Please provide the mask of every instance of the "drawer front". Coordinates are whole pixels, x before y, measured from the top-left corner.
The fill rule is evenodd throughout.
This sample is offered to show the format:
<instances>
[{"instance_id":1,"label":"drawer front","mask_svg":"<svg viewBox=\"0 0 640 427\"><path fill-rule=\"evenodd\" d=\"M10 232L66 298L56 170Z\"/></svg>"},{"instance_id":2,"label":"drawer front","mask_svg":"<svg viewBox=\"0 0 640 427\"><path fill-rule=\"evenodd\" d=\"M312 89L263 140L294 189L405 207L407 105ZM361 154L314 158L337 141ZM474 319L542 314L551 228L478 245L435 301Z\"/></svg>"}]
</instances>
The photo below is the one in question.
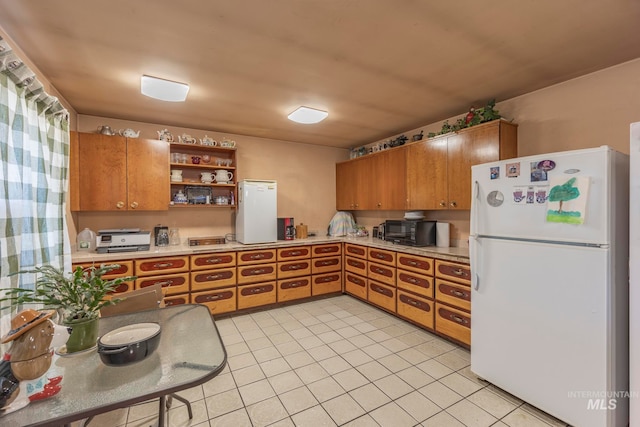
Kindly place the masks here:
<instances>
[{"instance_id":1,"label":"drawer front","mask_svg":"<svg viewBox=\"0 0 640 427\"><path fill-rule=\"evenodd\" d=\"M395 282L396 270L395 268L371 262L369 262L367 271L368 271L367 277L391 286L395 286Z\"/></svg>"},{"instance_id":2,"label":"drawer front","mask_svg":"<svg viewBox=\"0 0 640 427\"><path fill-rule=\"evenodd\" d=\"M212 268L231 267L236 265L236 252L226 252L224 253L219 253L196 255L191 256L191 271L200 270L204 270Z\"/></svg>"},{"instance_id":3,"label":"drawer front","mask_svg":"<svg viewBox=\"0 0 640 427\"><path fill-rule=\"evenodd\" d=\"M188 304L191 297L187 294L181 294L183 295L169 296L165 296L164 301L165 306L171 306L175 305Z\"/></svg>"},{"instance_id":4,"label":"drawer front","mask_svg":"<svg viewBox=\"0 0 640 427\"><path fill-rule=\"evenodd\" d=\"M238 309L250 308L275 303L277 299L276 294L276 282L271 282L267 283L263 283L256 285L238 286Z\"/></svg>"},{"instance_id":5,"label":"drawer front","mask_svg":"<svg viewBox=\"0 0 640 427\"><path fill-rule=\"evenodd\" d=\"M277 265L277 275L278 279L282 279L286 278L303 276L311 274L311 261L311 259L304 260L285 262L279 262Z\"/></svg>"},{"instance_id":6,"label":"drawer front","mask_svg":"<svg viewBox=\"0 0 640 427\"><path fill-rule=\"evenodd\" d=\"M103 265L110 265L117 264L120 266L101 276L106 279L113 279L119 277L134 276L134 265L133 261L108 261L110 262L94 263L76 263L71 265L74 271L77 267L81 267L84 269L94 266L99 267ZM129 282L124 282L117 286L110 294L120 294L135 290L135 281L127 281Z\"/></svg>"},{"instance_id":7,"label":"drawer front","mask_svg":"<svg viewBox=\"0 0 640 427\"><path fill-rule=\"evenodd\" d=\"M408 254L398 253L397 256L397 267L402 269L411 271L426 275L433 276L434 272L434 260L431 258Z\"/></svg>"},{"instance_id":8,"label":"drawer front","mask_svg":"<svg viewBox=\"0 0 640 427\"><path fill-rule=\"evenodd\" d=\"M277 297L277 302L286 301L309 297L311 296L311 276L292 279L278 280Z\"/></svg>"},{"instance_id":9,"label":"drawer front","mask_svg":"<svg viewBox=\"0 0 640 427\"><path fill-rule=\"evenodd\" d=\"M331 293L338 292L342 291L342 272L333 272L319 275L312 276L312 295L318 295Z\"/></svg>"},{"instance_id":10,"label":"drawer front","mask_svg":"<svg viewBox=\"0 0 640 427\"><path fill-rule=\"evenodd\" d=\"M236 303L236 287L232 287L204 292L191 293L191 303L203 304L209 308L211 314L217 314L235 311L237 306Z\"/></svg>"},{"instance_id":11,"label":"drawer front","mask_svg":"<svg viewBox=\"0 0 640 427\"><path fill-rule=\"evenodd\" d=\"M374 248L368 248L368 259L377 263L392 266L396 266L396 252Z\"/></svg>"},{"instance_id":12,"label":"drawer front","mask_svg":"<svg viewBox=\"0 0 640 427\"><path fill-rule=\"evenodd\" d=\"M332 257L326 257L322 258L312 259L312 274L318 274L327 272L340 271L342 268L342 256L334 256Z\"/></svg>"},{"instance_id":13,"label":"drawer front","mask_svg":"<svg viewBox=\"0 0 640 427\"><path fill-rule=\"evenodd\" d=\"M464 312L436 302L435 323L435 329L439 332L468 345L470 345L471 332L471 319L469 314Z\"/></svg>"},{"instance_id":14,"label":"drawer front","mask_svg":"<svg viewBox=\"0 0 640 427\"><path fill-rule=\"evenodd\" d=\"M284 260L290 260L299 259L310 258L311 251L309 246L301 246L297 247L287 248L282 248L277 250L277 261Z\"/></svg>"},{"instance_id":15,"label":"drawer front","mask_svg":"<svg viewBox=\"0 0 640 427\"><path fill-rule=\"evenodd\" d=\"M112 270L102 276L102 277L107 278L112 278L128 276L134 276L134 265L133 261L108 261L110 262L94 263L79 263L71 265L74 271L79 265L83 269L94 266L99 267L102 265L110 265L117 264L120 266Z\"/></svg>"},{"instance_id":16,"label":"drawer front","mask_svg":"<svg viewBox=\"0 0 640 427\"><path fill-rule=\"evenodd\" d=\"M436 260L436 277L442 278L455 281L459 283L470 285L471 275L470 266L467 264L454 263L448 261Z\"/></svg>"},{"instance_id":17,"label":"drawer front","mask_svg":"<svg viewBox=\"0 0 640 427\"><path fill-rule=\"evenodd\" d=\"M433 278L425 276L408 271L397 269L397 287L420 295L429 298L434 298L433 282Z\"/></svg>"},{"instance_id":18,"label":"drawer front","mask_svg":"<svg viewBox=\"0 0 640 427\"><path fill-rule=\"evenodd\" d=\"M449 282L441 279L436 279L436 300L449 304L467 311L471 311L471 288L467 286L458 284L453 282Z\"/></svg>"},{"instance_id":19,"label":"drawer front","mask_svg":"<svg viewBox=\"0 0 640 427\"><path fill-rule=\"evenodd\" d=\"M275 249L273 250L264 250L246 251L242 251L237 253L237 265L247 265L260 263L275 262L276 260L276 253Z\"/></svg>"},{"instance_id":20,"label":"drawer front","mask_svg":"<svg viewBox=\"0 0 640 427\"><path fill-rule=\"evenodd\" d=\"M367 272L367 262L361 259L355 258L346 255L345 260L345 270L364 276L366 276Z\"/></svg>"},{"instance_id":21,"label":"drawer front","mask_svg":"<svg viewBox=\"0 0 640 427\"><path fill-rule=\"evenodd\" d=\"M231 268L225 268L194 272L191 273L191 290L194 291L232 286L236 284L236 267Z\"/></svg>"},{"instance_id":22,"label":"drawer front","mask_svg":"<svg viewBox=\"0 0 640 427\"><path fill-rule=\"evenodd\" d=\"M367 286L366 279L350 272L345 272L345 292L365 300L367 299Z\"/></svg>"},{"instance_id":23,"label":"drawer front","mask_svg":"<svg viewBox=\"0 0 640 427\"><path fill-rule=\"evenodd\" d=\"M396 312L396 289L392 287L383 284L368 280L368 301L380 307L392 312Z\"/></svg>"},{"instance_id":24,"label":"drawer front","mask_svg":"<svg viewBox=\"0 0 640 427\"><path fill-rule=\"evenodd\" d=\"M140 289L158 284L162 285L164 295L172 295L186 293L190 291L189 280L189 273L179 273L179 274L145 277L137 279L135 283L136 285L136 289Z\"/></svg>"},{"instance_id":25,"label":"drawer front","mask_svg":"<svg viewBox=\"0 0 640 427\"><path fill-rule=\"evenodd\" d=\"M277 278L276 263L269 263L271 264L266 264L247 266L238 267L238 284L256 283L257 282L273 281Z\"/></svg>"},{"instance_id":26,"label":"drawer front","mask_svg":"<svg viewBox=\"0 0 640 427\"><path fill-rule=\"evenodd\" d=\"M342 253L342 243L331 243L333 244L313 245L312 248L312 257L319 257L339 255Z\"/></svg>"},{"instance_id":27,"label":"drawer front","mask_svg":"<svg viewBox=\"0 0 640 427\"><path fill-rule=\"evenodd\" d=\"M136 277L172 273L188 272L189 268L189 256L181 256L179 257L174 257L160 258L135 260L135 265Z\"/></svg>"},{"instance_id":28,"label":"drawer front","mask_svg":"<svg viewBox=\"0 0 640 427\"><path fill-rule=\"evenodd\" d=\"M367 257L367 248L362 246L346 243L345 246L345 255L347 255L354 256L359 258L366 259Z\"/></svg>"},{"instance_id":29,"label":"drawer front","mask_svg":"<svg viewBox=\"0 0 640 427\"><path fill-rule=\"evenodd\" d=\"M399 315L430 329L434 329L434 303L426 299L410 294L398 289L397 294L397 312Z\"/></svg>"}]
</instances>

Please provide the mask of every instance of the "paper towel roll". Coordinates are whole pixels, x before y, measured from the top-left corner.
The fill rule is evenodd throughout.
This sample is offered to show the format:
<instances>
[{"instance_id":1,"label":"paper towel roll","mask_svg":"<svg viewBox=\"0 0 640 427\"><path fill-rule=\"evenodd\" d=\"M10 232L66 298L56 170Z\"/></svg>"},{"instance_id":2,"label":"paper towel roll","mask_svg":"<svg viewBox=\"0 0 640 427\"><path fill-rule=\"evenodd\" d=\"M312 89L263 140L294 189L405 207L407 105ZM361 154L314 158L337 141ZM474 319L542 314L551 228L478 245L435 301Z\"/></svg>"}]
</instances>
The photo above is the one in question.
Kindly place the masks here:
<instances>
[{"instance_id":1,"label":"paper towel roll","mask_svg":"<svg viewBox=\"0 0 640 427\"><path fill-rule=\"evenodd\" d=\"M445 222L436 222L436 247L450 247L450 224Z\"/></svg>"}]
</instances>

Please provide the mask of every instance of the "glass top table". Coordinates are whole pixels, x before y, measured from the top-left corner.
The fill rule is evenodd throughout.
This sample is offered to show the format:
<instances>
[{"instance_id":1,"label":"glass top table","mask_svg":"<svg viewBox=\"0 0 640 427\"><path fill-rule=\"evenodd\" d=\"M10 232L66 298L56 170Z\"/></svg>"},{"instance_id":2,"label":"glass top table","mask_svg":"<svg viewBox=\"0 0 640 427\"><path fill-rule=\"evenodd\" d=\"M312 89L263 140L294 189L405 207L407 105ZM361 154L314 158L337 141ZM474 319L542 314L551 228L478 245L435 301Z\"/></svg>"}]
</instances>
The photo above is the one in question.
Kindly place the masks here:
<instances>
[{"instance_id":1,"label":"glass top table","mask_svg":"<svg viewBox=\"0 0 640 427\"><path fill-rule=\"evenodd\" d=\"M99 335L103 334L122 326L144 322L158 322L161 326L161 336L159 346L154 353L143 360L130 365L111 367L104 364L95 349L84 353L62 357L55 355L48 376L63 375L61 391L53 397L31 403L25 407L9 414L0 415L0 425L5 427L42 426L58 426L151 399L199 385L215 377L226 365L226 352L214 321L207 307L200 305L187 304L102 318L99 322Z\"/></svg>"}]
</instances>

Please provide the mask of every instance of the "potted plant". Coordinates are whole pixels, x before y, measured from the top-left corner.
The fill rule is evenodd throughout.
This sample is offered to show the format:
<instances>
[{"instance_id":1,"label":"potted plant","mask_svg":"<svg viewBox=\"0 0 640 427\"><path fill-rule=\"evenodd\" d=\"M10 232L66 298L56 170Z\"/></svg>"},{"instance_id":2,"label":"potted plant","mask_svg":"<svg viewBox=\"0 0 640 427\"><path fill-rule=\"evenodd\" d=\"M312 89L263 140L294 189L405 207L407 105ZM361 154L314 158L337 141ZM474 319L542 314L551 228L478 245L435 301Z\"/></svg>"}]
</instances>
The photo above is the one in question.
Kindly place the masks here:
<instances>
[{"instance_id":1,"label":"potted plant","mask_svg":"<svg viewBox=\"0 0 640 427\"><path fill-rule=\"evenodd\" d=\"M118 299L108 297L119 285L126 281L136 280L131 276L105 280L102 276L119 267L118 263L110 265L92 266L86 268L78 267L68 275L61 270L49 265L45 265L29 270L21 271L16 274L35 273L37 277L34 288L10 288L0 289L0 301L9 301L12 306L30 304L42 304L47 308L56 309L61 319L61 323L71 329L70 336L65 348L68 353L84 350L96 346L97 338L99 312L102 307L118 303Z\"/></svg>"}]
</instances>

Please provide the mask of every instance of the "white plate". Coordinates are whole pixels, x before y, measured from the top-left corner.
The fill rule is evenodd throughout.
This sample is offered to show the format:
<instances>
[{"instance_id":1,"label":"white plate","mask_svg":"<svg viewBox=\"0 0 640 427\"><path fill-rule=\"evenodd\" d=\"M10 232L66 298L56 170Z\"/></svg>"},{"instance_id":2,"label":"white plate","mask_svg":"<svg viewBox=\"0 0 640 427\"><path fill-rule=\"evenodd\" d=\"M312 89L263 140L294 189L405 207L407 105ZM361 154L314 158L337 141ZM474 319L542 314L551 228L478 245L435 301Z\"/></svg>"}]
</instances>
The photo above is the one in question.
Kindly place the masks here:
<instances>
[{"instance_id":1,"label":"white plate","mask_svg":"<svg viewBox=\"0 0 640 427\"><path fill-rule=\"evenodd\" d=\"M138 323L136 324L128 325L111 331L102 336L99 341L101 345L114 346L121 346L143 341L157 334L160 329L160 325L156 323Z\"/></svg>"}]
</instances>

